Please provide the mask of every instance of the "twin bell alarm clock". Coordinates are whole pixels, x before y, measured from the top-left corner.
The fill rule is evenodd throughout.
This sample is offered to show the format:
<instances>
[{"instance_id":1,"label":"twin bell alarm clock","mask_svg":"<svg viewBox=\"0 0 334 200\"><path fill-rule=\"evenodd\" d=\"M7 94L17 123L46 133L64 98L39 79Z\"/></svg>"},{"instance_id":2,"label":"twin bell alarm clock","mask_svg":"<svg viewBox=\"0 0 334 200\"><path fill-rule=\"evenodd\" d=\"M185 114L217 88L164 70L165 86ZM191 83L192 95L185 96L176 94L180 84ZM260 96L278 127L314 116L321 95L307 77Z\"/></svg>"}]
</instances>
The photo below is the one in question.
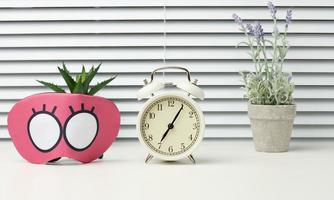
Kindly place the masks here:
<instances>
[{"instance_id":1,"label":"twin bell alarm clock","mask_svg":"<svg viewBox=\"0 0 334 200\"><path fill-rule=\"evenodd\" d=\"M195 160L192 153L202 140L205 127L203 112L193 98L204 99L204 92L197 85L197 80L192 81L190 73L186 68L170 66L172 67L162 67L154 70L151 74L150 81L144 80L145 85L137 92L138 101L148 97L147 101L143 106L138 115L137 122L137 129L139 140L149 153L145 161L147 163L154 157L164 160L171 161L175 161L187 157L195 164ZM153 78L157 72L161 72L168 69L184 71L187 77L186 81L178 83L159 81ZM166 91L165 87L176 87L178 91Z\"/></svg>"}]
</instances>

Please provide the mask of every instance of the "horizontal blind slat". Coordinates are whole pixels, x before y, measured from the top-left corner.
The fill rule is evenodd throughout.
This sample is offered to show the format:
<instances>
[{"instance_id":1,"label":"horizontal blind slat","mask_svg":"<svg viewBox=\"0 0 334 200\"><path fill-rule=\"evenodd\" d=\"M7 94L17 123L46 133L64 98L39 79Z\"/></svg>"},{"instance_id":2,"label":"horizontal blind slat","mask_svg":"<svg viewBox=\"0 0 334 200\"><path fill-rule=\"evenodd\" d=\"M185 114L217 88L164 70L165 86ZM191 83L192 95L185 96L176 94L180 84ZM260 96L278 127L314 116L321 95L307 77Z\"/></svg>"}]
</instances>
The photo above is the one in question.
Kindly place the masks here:
<instances>
[{"instance_id":1,"label":"horizontal blind slat","mask_svg":"<svg viewBox=\"0 0 334 200\"><path fill-rule=\"evenodd\" d=\"M67 34L110 33L163 33L165 29L167 33L240 33L236 24L232 20L226 21L211 21L206 20L202 21L168 21L165 27L162 21L71 21L63 22L65 21L33 22L0 22L0 34ZM334 21L296 21L289 29L288 33L334 33ZM264 20L262 23L265 32L271 32L272 27L272 23ZM284 23L280 24L280 29L284 31Z\"/></svg>"},{"instance_id":2,"label":"horizontal blind slat","mask_svg":"<svg viewBox=\"0 0 334 200\"><path fill-rule=\"evenodd\" d=\"M242 126L223 125L221 126L207 126L204 137L209 138L222 138L220 137L229 138L251 138L252 136L250 127L246 125ZM334 126L312 125L313 126L301 125L295 125L293 130L292 137L297 138L334 138ZM122 126L119 133L118 138L136 138L137 136L136 130L134 126ZM4 127L0 127L0 138L9 138L8 130Z\"/></svg>"},{"instance_id":3,"label":"horizontal blind slat","mask_svg":"<svg viewBox=\"0 0 334 200\"><path fill-rule=\"evenodd\" d=\"M180 59L178 60L167 60L167 63L171 65L178 65L187 67L190 71L199 73L202 72L231 72L250 71L254 70L253 64L248 60L192 60L188 59L186 60ZM5 61L0 61L0 73L7 74L19 74L58 73L56 66L62 65L62 61L50 60L26 61L19 61L15 60ZM162 59L160 60L104 60L100 72L107 73L135 73L139 71L149 73L159 66L163 65ZM292 72L297 72L314 73L315 77L319 73L334 72L334 60L285 60L284 67L285 71ZM82 60L72 61L65 61L69 69L74 72L80 72L83 64L87 66L97 65L101 62L98 60L88 61L83 58Z\"/></svg>"},{"instance_id":4,"label":"horizontal blind slat","mask_svg":"<svg viewBox=\"0 0 334 200\"><path fill-rule=\"evenodd\" d=\"M158 47L162 48L164 44L162 34L156 33L158 34L99 34L77 35L8 35L4 35L0 37L0 47L13 47L17 48L22 47L50 47L48 48L57 47ZM202 47L235 47L238 43L244 39L243 34L191 34L168 34L166 40L166 47ZM334 34L289 34L289 43L291 47L334 47Z\"/></svg>"},{"instance_id":5,"label":"horizontal blind slat","mask_svg":"<svg viewBox=\"0 0 334 200\"><path fill-rule=\"evenodd\" d=\"M246 112L220 112L222 113L215 112L210 113L204 113L206 124L207 126L214 125L249 125L249 120ZM330 113L310 113L298 112L294 124L297 125L330 125L334 124L334 117L333 119L334 112ZM137 117L137 113L122 113L121 122L122 125L136 125ZM7 113L2 113L0 116L0 126L7 126Z\"/></svg>"},{"instance_id":6,"label":"horizontal blind slat","mask_svg":"<svg viewBox=\"0 0 334 200\"><path fill-rule=\"evenodd\" d=\"M135 20L162 20L165 16L161 7L111 7L105 8L101 7L89 8L84 8L46 8L6 9L2 9L0 13L0 21L80 21L107 20ZM166 12L166 20L231 20L232 16L236 9L233 7L169 7ZM334 18L333 8L323 7L298 7L294 9L293 21L304 20L333 20ZM270 20L271 18L267 10L260 7L239 7L237 12L242 13L242 19L260 20ZM285 19L285 12L279 12L277 15L277 19Z\"/></svg>"},{"instance_id":7,"label":"horizontal blind slat","mask_svg":"<svg viewBox=\"0 0 334 200\"><path fill-rule=\"evenodd\" d=\"M160 6L164 5L164 3L168 6L175 6L179 7L188 6L196 7L217 6L245 7L252 7L257 6L265 7L265 3L261 0L237 0L231 1L211 0L207 1L197 0L153 0L140 0L142 1L134 0L112 0L114 1L106 0L96 0L92 1L88 0L55 0L51 1L39 0L13 0L11 1L1 1L0 7L22 8L23 7L143 7ZM302 2L298 0L281 0L276 2L275 1L276 6L289 6L312 7L326 7L330 6L333 7L334 5L333 1L329 0L324 0L320 1L312 0L304 1Z\"/></svg>"},{"instance_id":8,"label":"horizontal blind slat","mask_svg":"<svg viewBox=\"0 0 334 200\"><path fill-rule=\"evenodd\" d=\"M247 103L245 99L208 99L204 101L200 101L196 100L203 112L247 112ZM297 112L334 112L334 105L332 99L296 99L295 101L297 105ZM121 112L138 112L141 108L143 106L143 102L139 102L135 99L131 100L123 100L125 99L117 100L113 100ZM6 113L10 111L10 110L18 100L1 100L0 105L0 113Z\"/></svg>"},{"instance_id":9,"label":"horizontal blind slat","mask_svg":"<svg viewBox=\"0 0 334 200\"><path fill-rule=\"evenodd\" d=\"M124 47L114 48L107 48L92 47L88 48L23 48L18 49L6 48L0 49L0 59L5 61L12 60L57 60L61 61L66 60L79 60L83 58L87 60L150 60L161 60L164 56L162 48L154 47L144 47L128 48ZM199 59L226 59L230 60L233 59L250 60L248 53L247 55L248 49L243 48L225 47L169 47L166 53L166 59L190 59L194 60ZM292 59L309 60L333 60L334 56L333 52L334 48L328 47L314 47L311 52L310 49L302 47L295 47L290 49L289 53L286 58L286 60Z\"/></svg>"},{"instance_id":10,"label":"horizontal blind slat","mask_svg":"<svg viewBox=\"0 0 334 200\"><path fill-rule=\"evenodd\" d=\"M294 97L300 99L334 99L334 86L297 86ZM242 98L244 93L245 92L241 91L239 86L202 86L205 91L206 99L231 99ZM0 88L0 94L3 98L1 99L19 99L36 93L49 92L50 90L42 86L40 87L23 87L6 87ZM113 99L135 99L137 98L136 94L140 87L138 86L125 87L119 86L115 87L108 86L98 93L99 95ZM173 89L166 88L165 91L173 91Z\"/></svg>"},{"instance_id":11,"label":"horizontal blind slat","mask_svg":"<svg viewBox=\"0 0 334 200\"><path fill-rule=\"evenodd\" d=\"M24 85L25 87L32 86L40 86L42 85L35 80L42 80L54 83L61 86L66 86L65 81L60 77L58 73L56 74L0 74L0 87L16 87ZM238 73L218 73L192 73L192 76L201 81L197 83L200 86L222 86L226 85L237 86L242 86L242 79ZM315 85L319 86L323 85L334 86L334 73L318 73L316 77L315 75L310 73L294 73L292 81L293 81L295 85ZM118 74L118 77L112 81L110 85L117 86L143 86L143 80L149 76L149 73L134 72L132 73L126 73ZM177 73L169 73L165 75L165 80L167 77L169 81L176 82L180 82L185 81L185 77L183 73ZM94 85L106 79L107 79L114 75L111 73L109 74L103 74L97 75L95 79L90 82ZM163 80L162 74L157 74L154 79L162 82Z\"/></svg>"}]
</instances>

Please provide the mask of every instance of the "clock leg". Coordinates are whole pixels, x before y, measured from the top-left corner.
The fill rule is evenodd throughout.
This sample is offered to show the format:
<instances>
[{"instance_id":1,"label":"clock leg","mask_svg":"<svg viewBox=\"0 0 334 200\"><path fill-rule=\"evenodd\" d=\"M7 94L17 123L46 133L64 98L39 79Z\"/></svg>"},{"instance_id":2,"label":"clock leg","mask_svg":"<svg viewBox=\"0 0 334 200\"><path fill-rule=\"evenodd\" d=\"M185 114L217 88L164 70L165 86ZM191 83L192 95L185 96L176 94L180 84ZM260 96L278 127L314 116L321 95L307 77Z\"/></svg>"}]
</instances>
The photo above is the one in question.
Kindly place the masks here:
<instances>
[{"instance_id":1,"label":"clock leg","mask_svg":"<svg viewBox=\"0 0 334 200\"><path fill-rule=\"evenodd\" d=\"M196 162L193 156L190 154L188 157L190 161L194 164L196 163Z\"/></svg>"},{"instance_id":2,"label":"clock leg","mask_svg":"<svg viewBox=\"0 0 334 200\"><path fill-rule=\"evenodd\" d=\"M146 165L153 157L153 155L149 154L148 154L145 160Z\"/></svg>"}]
</instances>

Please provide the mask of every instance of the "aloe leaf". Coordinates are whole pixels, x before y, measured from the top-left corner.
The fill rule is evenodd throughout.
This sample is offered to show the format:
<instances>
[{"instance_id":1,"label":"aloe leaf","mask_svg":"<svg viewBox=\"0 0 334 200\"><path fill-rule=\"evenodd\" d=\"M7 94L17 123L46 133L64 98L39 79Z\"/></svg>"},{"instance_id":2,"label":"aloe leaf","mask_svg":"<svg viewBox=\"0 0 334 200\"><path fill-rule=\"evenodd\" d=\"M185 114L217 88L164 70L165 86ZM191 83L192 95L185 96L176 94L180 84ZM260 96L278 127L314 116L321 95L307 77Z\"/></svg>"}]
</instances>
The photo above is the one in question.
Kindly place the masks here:
<instances>
[{"instance_id":1,"label":"aloe leaf","mask_svg":"<svg viewBox=\"0 0 334 200\"><path fill-rule=\"evenodd\" d=\"M67 68L65 63L63 62L62 61L62 66L64 71L69 74L70 74L69 70Z\"/></svg>"},{"instance_id":2,"label":"aloe leaf","mask_svg":"<svg viewBox=\"0 0 334 200\"><path fill-rule=\"evenodd\" d=\"M97 68L101 68L99 67L103 64L102 63L101 61L97 67Z\"/></svg>"},{"instance_id":3,"label":"aloe leaf","mask_svg":"<svg viewBox=\"0 0 334 200\"><path fill-rule=\"evenodd\" d=\"M102 83L99 83L91 88L88 94L90 95L94 95L95 94L100 90L103 88L113 80L117 77L115 76L111 77L111 78L101 82Z\"/></svg>"},{"instance_id":4,"label":"aloe leaf","mask_svg":"<svg viewBox=\"0 0 334 200\"><path fill-rule=\"evenodd\" d=\"M69 72L66 67L64 63L63 65L63 69L62 70L59 66L58 69L60 73L64 79L68 87L71 92L73 91L76 84L72 77L71 77Z\"/></svg>"},{"instance_id":5,"label":"aloe leaf","mask_svg":"<svg viewBox=\"0 0 334 200\"><path fill-rule=\"evenodd\" d=\"M55 92L62 93L66 93L65 90L64 90L58 86L52 83L50 83L43 81L37 80L38 82L51 89L55 91Z\"/></svg>"},{"instance_id":6,"label":"aloe leaf","mask_svg":"<svg viewBox=\"0 0 334 200\"><path fill-rule=\"evenodd\" d=\"M78 82L78 81L81 76L79 73L77 76L76 74L76 82Z\"/></svg>"},{"instance_id":7,"label":"aloe leaf","mask_svg":"<svg viewBox=\"0 0 334 200\"><path fill-rule=\"evenodd\" d=\"M85 90L87 94L88 93L89 85L97 73L99 69L101 64L96 68L94 68L94 66L91 68L84 82L83 81L83 86L84 92Z\"/></svg>"},{"instance_id":8,"label":"aloe leaf","mask_svg":"<svg viewBox=\"0 0 334 200\"><path fill-rule=\"evenodd\" d=\"M82 69L81 75L82 77L81 81L84 82L86 78L86 71L84 66L83 64Z\"/></svg>"},{"instance_id":9,"label":"aloe leaf","mask_svg":"<svg viewBox=\"0 0 334 200\"><path fill-rule=\"evenodd\" d=\"M79 78L74 88L72 93L83 94L84 94L83 87L83 85L81 81L82 77L80 75Z\"/></svg>"}]
</instances>

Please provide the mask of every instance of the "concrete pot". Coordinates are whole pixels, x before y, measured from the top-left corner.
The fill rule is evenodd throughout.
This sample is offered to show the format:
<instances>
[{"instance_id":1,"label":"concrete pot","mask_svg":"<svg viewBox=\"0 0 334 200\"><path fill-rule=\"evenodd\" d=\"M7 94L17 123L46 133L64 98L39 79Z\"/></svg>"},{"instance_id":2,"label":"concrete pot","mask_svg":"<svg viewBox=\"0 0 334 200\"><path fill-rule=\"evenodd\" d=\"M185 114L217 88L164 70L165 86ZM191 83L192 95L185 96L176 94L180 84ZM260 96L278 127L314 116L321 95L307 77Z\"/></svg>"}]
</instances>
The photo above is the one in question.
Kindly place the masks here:
<instances>
[{"instance_id":1,"label":"concrete pot","mask_svg":"<svg viewBox=\"0 0 334 200\"><path fill-rule=\"evenodd\" d=\"M260 105L248 104L248 115L250 119L251 123L251 127L253 136L253 143L254 141L256 151L263 152L284 152L288 151L293 125L294 120L296 113L296 105Z\"/></svg>"}]
</instances>

